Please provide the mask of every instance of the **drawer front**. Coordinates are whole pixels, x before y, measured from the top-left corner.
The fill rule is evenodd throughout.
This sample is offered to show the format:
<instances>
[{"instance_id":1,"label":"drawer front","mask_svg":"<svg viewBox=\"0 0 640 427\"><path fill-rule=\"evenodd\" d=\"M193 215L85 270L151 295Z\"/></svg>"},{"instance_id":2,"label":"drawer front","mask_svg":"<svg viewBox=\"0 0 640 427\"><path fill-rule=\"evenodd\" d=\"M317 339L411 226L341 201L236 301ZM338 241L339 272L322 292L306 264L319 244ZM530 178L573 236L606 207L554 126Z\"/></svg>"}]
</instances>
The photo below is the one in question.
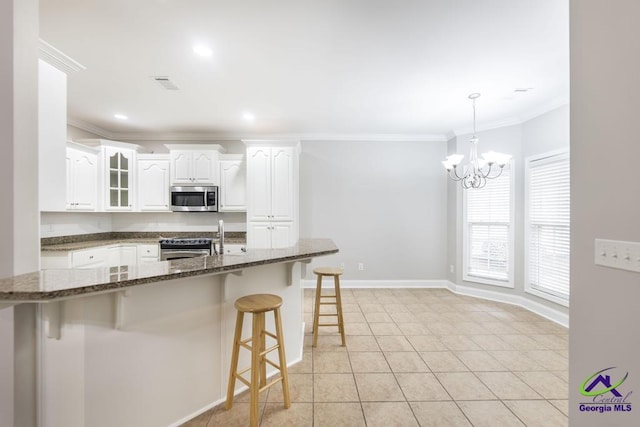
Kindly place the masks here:
<instances>
[{"instance_id":1,"label":"drawer front","mask_svg":"<svg viewBox=\"0 0 640 427\"><path fill-rule=\"evenodd\" d=\"M146 244L142 245L139 245L139 252L138 252L140 257L153 257L158 258L159 254L159 246L158 244L152 245L154 244Z\"/></svg>"},{"instance_id":2,"label":"drawer front","mask_svg":"<svg viewBox=\"0 0 640 427\"><path fill-rule=\"evenodd\" d=\"M91 249L73 251L71 255L71 260L72 268L75 268L93 264L98 263L106 262L106 252L104 248L93 248Z\"/></svg>"}]
</instances>

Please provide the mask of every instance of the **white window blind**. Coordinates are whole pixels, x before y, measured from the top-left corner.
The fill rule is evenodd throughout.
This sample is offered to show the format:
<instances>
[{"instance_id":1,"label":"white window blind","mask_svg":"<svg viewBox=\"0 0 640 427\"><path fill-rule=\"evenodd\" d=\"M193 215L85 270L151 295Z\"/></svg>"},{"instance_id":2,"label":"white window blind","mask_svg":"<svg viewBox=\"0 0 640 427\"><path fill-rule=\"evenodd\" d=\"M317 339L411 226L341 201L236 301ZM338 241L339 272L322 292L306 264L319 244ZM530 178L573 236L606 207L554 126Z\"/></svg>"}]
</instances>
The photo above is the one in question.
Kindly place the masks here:
<instances>
[{"instance_id":1,"label":"white window blind","mask_svg":"<svg viewBox=\"0 0 640 427\"><path fill-rule=\"evenodd\" d=\"M488 180L485 188L465 190L466 198L466 250L464 270L469 280L480 278L504 282L508 282L510 278L511 262L510 240L511 198L511 171L507 165L499 178Z\"/></svg>"},{"instance_id":2,"label":"white window blind","mask_svg":"<svg viewBox=\"0 0 640 427\"><path fill-rule=\"evenodd\" d=\"M554 296L563 300L569 299L570 266L570 165L568 153L563 153L528 161L527 185L528 193L527 208L528 224L528 245L527 268L528 286L540 292Z\"/></svg>"}]
</instances>

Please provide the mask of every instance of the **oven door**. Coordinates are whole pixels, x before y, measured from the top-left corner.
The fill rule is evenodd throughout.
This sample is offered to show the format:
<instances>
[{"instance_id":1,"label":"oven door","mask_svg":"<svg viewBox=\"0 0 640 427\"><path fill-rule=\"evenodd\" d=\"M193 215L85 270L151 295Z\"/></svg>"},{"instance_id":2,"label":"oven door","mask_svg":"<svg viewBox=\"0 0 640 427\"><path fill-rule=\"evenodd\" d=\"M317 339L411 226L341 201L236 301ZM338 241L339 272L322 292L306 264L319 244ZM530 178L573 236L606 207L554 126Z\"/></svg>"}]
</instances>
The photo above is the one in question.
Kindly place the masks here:
<instances>
[{"instance_id":1,"label":"oven door","mask_svg":"<svg viewBox=\"0 0 640 427\"><path fill-rule=\"evenodd\" d=\"M199 257L204 256L210 256L210 250L204 249L190 249L186 250L176 249L162 249L160 255L161 261L171 260L178 259Z\"/></svg>"}]
</instances>

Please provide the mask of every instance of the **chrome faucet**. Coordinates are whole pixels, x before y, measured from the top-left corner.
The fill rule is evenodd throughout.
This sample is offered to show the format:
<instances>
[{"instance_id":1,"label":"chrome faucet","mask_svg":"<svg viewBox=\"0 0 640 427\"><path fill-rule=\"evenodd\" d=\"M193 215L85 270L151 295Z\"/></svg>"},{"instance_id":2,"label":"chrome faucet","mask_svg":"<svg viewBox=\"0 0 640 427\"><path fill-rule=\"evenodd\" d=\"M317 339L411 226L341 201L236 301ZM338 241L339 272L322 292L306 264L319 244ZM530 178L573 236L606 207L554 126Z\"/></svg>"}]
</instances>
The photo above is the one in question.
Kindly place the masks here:
<instances>
[{"instance_id":1,"label":"chrome faucet","mask_svg":"<svg viewBox=\"0 0 640 427\"><path fill-rule=\"evenodd\" d=\"M223 220L219 220L218 225L218 231L219 247L219 251L220 255L224 255L224 224Z\"/></svg>"}]
</instances>

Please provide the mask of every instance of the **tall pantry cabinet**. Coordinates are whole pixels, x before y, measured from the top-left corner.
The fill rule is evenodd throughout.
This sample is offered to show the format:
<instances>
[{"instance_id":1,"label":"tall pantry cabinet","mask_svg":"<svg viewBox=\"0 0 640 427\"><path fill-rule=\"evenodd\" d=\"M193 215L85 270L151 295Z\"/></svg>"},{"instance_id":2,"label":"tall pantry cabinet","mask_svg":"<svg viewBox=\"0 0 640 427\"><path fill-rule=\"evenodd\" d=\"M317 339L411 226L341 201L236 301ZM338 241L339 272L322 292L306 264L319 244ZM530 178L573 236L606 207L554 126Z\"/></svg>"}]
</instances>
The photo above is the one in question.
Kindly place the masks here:
<instances>
[{"instance_id":1,"label":"tall pantry cabinet","mask_svg":"<svg viewBox=\"0 0 640 427\"><path fill-rule=\"evenodd\" d=\"M247 147L247 246L251 248L281 248L295 245L298 239L298 175L300 146L298 141L252 140L243 140Z\"/></svg>"}]
</instances>

